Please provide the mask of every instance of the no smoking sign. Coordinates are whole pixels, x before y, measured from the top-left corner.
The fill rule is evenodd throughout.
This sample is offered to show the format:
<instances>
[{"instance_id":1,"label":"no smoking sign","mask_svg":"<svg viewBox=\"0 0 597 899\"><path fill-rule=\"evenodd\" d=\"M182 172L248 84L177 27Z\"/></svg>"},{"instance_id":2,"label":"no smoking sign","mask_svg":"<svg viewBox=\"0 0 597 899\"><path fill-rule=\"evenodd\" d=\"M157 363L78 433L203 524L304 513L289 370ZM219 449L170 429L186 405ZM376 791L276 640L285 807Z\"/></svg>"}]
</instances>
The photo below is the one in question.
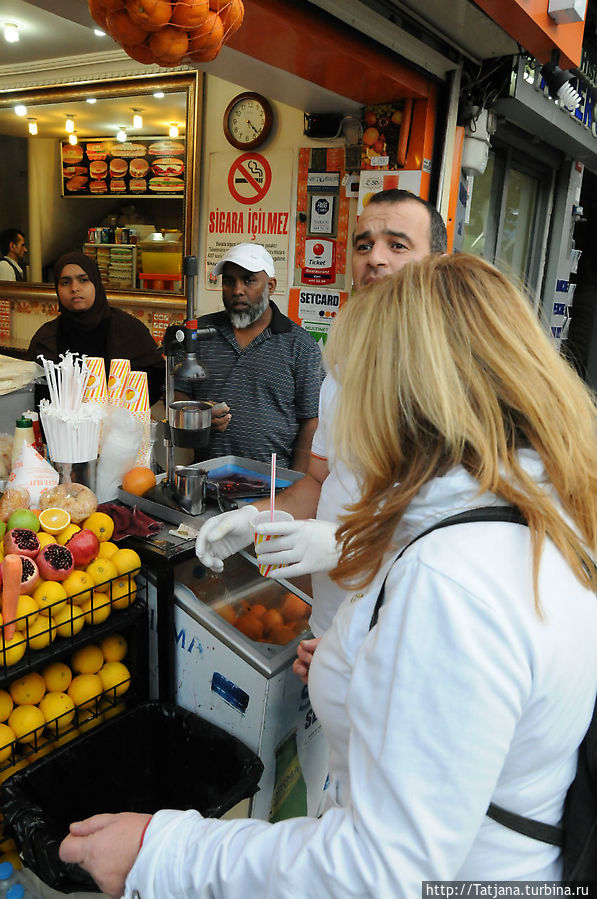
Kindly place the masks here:
<instances>
[{"instance_id":1,"label":"no smoking sign","mask_svg":"<svg viewBox=\"0 0 597 899\"><path fill-rule=\"evenodd\" d=\"M271 167L266 159L261 154L253 153L245 153L236 159L230 168L228 176L228 188L233 199L242 204L249 205L261 202L266 195L271 185L272 177Z\"/></svg>"}]
</instances>

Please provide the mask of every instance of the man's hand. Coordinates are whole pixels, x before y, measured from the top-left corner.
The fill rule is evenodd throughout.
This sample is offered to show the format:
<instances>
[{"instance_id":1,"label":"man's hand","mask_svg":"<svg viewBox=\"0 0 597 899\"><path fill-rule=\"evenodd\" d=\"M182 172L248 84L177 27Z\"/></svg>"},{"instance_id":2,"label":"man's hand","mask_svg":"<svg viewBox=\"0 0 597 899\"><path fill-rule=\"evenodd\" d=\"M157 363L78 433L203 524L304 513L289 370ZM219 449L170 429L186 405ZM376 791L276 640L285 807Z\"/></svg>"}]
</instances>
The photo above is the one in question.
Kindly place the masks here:
<instances>
[{"instance_id":1,"label":"man's hand","mask_svg":"<svg viewBox=\"0 0 597 899\"><path fill-rule=\"evenodd\" d=\"M335 523L311 519L297 521L264 523L257 526L256 531L262 534L276 534L281 536L259 543L256 549L258 564L271 565L282 565L287 567L272 570L267 576L271 578L284 578L330 570L336 565L340 554L335 535L337 527Z\"/></svg>"},{"instance_id":2,"label":"man's hand","mask_svg":"<svg viewBox=\"0 0 597 899\"><path fill-rule=\"evenodd\" d=\"M212 430L220 432L224 432L229 424L232 416L229 407L224 401L220 403L215 403L212 405L211 426Z\"/></svg>"},{"instance_id":3,"label":"man's hand","mask_svg":"<svg viewBox=\"0 0 597 899\"><path fill-rule=\"evenodd\" d=\"M207 521L202 527L197 537L195 549L197 557L203 565L217 573L223 571L223 560L234 554L251 543L253 539L253 530L249 524L258 513L258 509L252 505L243 505L242 508L220 514Z\"/></svg>"},{"instance_id":4,"label":"man's hand","mask_svg":"<svg viewBox=\"0 0 597 899\"><path fill-rule=\"evenodd\" d=\"M117 899L123 895L126 878L134 863L140 848L141 839L148 822L152 816L148 814L122 813L120 814L100 814L79 822L71 822L69 835L62 842L59 849L59 856L63 862L78 864L92 876L101 891Z\"/></svg>"},{"instance_id":5,"label":"man's hand","mask_svg":"<svg viewBox=\"0 0 597 899\"><path fill-rule=\"evenodd\" d=\"M293 671L306 685L308 682L308 677L310 668L314 653L320 641L320 638L313 638L300 641L297 647L297 657L293 664Z\"/></svg>"}]
</instances>

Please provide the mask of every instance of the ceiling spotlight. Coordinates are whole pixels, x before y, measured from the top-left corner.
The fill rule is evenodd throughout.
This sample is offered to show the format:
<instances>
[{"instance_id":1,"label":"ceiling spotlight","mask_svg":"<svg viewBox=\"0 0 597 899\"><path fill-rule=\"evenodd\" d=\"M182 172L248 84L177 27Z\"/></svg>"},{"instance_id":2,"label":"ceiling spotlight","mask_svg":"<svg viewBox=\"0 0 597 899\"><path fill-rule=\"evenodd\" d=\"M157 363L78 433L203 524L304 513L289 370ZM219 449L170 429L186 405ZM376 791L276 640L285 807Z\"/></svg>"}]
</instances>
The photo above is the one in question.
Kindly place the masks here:
<instances>
[{"instance_id":1,"label":"ceiling spotlight","mask_svg":"<svg viewBox=\"0 0 597 899\"><path fill-rule=\"evenodd\" d=\"M21 116L21 117L26 115L27 111L27 107L22 104L18 104L20 105L15 106L14 110L16 115Z\"/></svg>"},{"instance_id":2,"label":"ceiling spotlight","mask_svg":"<svg viewBox=\"0 0 597 899\"><path fill-rule=\"evenodd\" d=\"M106 36L106 32L98 28L94 28L93 30L95 35L99 37L101 37Z\"/></svg>"},{"instance_id":3,"label":"ceiling spotlight","mask_svg":"<svg viewBox=\"0 0 597 899\"><path fill-rule=\"evenodd\" d=\"M31 135L35 135L38 133L38 129L37 120L34 118L28 118L28 130Z\"/></svg>"},{"instance_id":4,"label":"ceiling spotlight","mask_svg":"<svg viewBox=\"0 0 597 899\"><path fill-rule=\"evenodd\" d=\"M90 98L86 98L86 102L90 104L95 104L97 101L98 100L94 97L88 97Z\"/></svg>"},{"instance_id":5,"label":"ceiling spotlight","mask_svg":"<svg viewBox=\"0 0 597 899\"><path fill-rule=\"evenodd\" d=\"M581 100L581 96L574 88L571 83L574 76L569 70L562 70L553 59L541 67L540 72L548 88L550 95L555 98L568 110L572 112L580 105Z\"/></svg>"},{"instance_id":6,"label":"ceiling spotlight","mask_svg":"<svg viewBox=\"0 0 597 899\"><path fill-rule=\"evenodd\" d=\"M171 138L175 138L179 136L179 131L178 127L175 123L171 123L169 130L169 135Z\"/></svg>"},{"instance_id":7,"label":"ceiling spotlight","mask_svg":"<svg viewBox=\"0 0 597 899\"><path fill-rule=\"evenodd\" d=\"M119 128L119 129L116 135L116 139L120 142L122 143L126 141L127 139L127 135L126 131L122 128Z\"/></svg>"},{"instance_id":8,"label":"ceiling spotlight","mask_svg":"<svg viewBox=\"0 0 597 899\"><path fill-rule=\"evenodd\" d=\"M19 41L19 26L13 23L7 23L3 25L4 33L4 39L10 43L14 43Z\"/></svg>"},{"instance_id":9,"label":"ceiling spotlight","mask_svg":"<svg viewBox=\"0 0 597 899\"><path fill-rule=\"evenodd\" d=\"M69 136L68 140L70 145L75 145L78 143L78 139L76 133L74 132L69 134Z\"/></svg>"},{"instance_id":10,"label":"ceiling spotlight","mask_svg":"<svg viewBox=\"0 0 597 899\"><path fill-rule=\"evenodd\" d=\"M65 125L65 131L68 133L74 133L74 118L71 114L67 114Z\"/></svg>"},{"instance_id":11,"label":"ceiling spotlight","mask_svg":"<svg viewBox=\"0 0 597 899\"><path fill-rule=\"evenodd\" d=\"M141 113L143 109L138 109L132 108L133 116L133 127L136 129L141 129L143 126L143 119Z\"/></svg>"},{"instance_id":12,"label":"ceiling spotlight","mask_svg":"<svg viewBox=\"0 0 597 899\"><path fill-rule=\"evenodd\" d=\"M154 92L153 96L158 99L160 99L164 98L164 92L162 91L156 91L158 92Z\"/></svg>"}]
</instances>

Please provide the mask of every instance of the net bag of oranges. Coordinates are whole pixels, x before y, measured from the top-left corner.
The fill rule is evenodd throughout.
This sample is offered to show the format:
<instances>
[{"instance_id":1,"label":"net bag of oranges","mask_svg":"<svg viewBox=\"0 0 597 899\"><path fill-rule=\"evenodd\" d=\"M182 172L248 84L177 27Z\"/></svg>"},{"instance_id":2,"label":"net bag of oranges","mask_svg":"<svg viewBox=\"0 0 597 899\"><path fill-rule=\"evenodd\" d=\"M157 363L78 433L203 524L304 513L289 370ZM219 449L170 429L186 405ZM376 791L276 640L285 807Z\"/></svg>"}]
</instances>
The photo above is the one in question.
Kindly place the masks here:
<instances>
[{"instance_id":1,"label":"net bag of oranges","mask_svg":"<svg viewBox=\"0 0 597 899\"><path fill-rule=\"evenodd\" d=\"M88 0L89 11L93 20L115 40L131 58L144 64L155 64L168 68L175 67L183 63L204 63L215 59L224 43L242 24L244 13L243 0Z\"/></svg>"}]
</instances>

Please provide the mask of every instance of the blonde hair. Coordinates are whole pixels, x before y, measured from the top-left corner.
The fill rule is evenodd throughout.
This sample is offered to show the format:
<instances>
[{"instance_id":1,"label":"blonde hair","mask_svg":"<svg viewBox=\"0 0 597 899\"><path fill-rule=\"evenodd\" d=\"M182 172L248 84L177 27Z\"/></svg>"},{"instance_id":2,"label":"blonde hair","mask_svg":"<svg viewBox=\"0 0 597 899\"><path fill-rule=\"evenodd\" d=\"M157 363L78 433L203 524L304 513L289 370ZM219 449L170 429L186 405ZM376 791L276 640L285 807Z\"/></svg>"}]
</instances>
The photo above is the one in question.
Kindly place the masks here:
<instances>
[{"instance_id":1,"label":"blonde hair","mask_svg":"<svg viewBox=\"0 0 597 899\"><path fill-rule=\"evenodd\" d=\"M342 546L340 561L331 576L343 583L362 587L371 582L392 542L393 533L410 502L426 482L461 464L479 483L479 493L489 491L518 507L526 517L531 532L535 602L539 612L538 575L541 550L546 534L554 541L580 583L595 588L593 560L597 552L597 412L592 394L552 345L525 298L504 275L480 258L464 255L436 256L403 267L397 274L354 296L337 318L326 349L329 370L340 386L333 431L336 456L359 474L363 494L343 518L337 534ZM565 523L549 495L521 468L516 452L527 445L537 450L564 509L578 529L578 534Z\"/></svg>"}]
</instances>

